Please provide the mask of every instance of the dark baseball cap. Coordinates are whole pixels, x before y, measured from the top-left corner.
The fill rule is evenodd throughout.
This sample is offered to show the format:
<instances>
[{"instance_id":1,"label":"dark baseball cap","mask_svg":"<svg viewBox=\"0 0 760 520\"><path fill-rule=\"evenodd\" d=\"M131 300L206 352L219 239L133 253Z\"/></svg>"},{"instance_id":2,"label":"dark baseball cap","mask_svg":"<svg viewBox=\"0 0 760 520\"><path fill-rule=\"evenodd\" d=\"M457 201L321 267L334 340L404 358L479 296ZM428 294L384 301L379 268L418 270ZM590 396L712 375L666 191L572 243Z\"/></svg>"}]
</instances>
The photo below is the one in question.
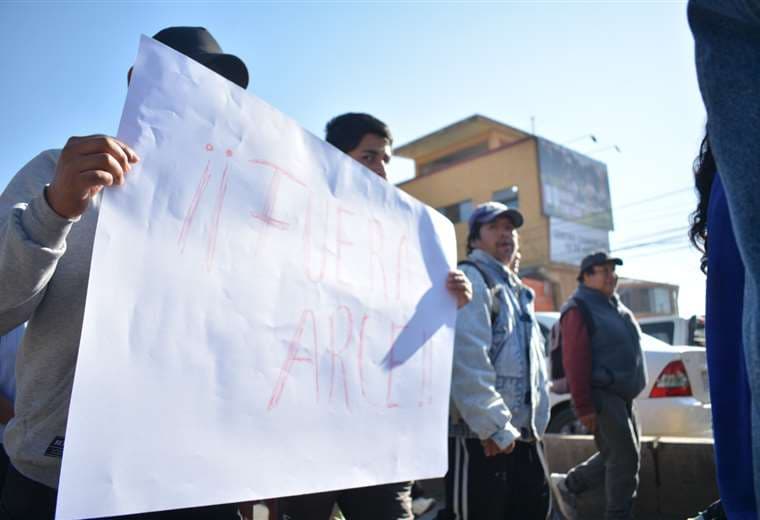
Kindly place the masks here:
<instances>
[{"instance_id":1,"label":"dark baseball cap","mask_svg":"<svg viewBox=\"0 0 760 520\"><path fill-rule=\"evenodd\" d=\"M599 251L588 255L582 259L581 263L579 277L585 271L593 266L602 265L610 263L617 265L623 265L623 261L619 258L609 256L607 252Z\"/></svg>"},{"instance_id":2,"label":"dark baseball cap","mask_svg":"<svg viewBox=\"0 0 760 520\"><path fill-rule=\"evenodd\" d=\"M476 207L469 219L469 229L472 230L475 224L483 224L488 223L499 217L504 215L510 218L515 228L520 228L523 224L523 217L520 212L501 203L493 201L480 204Z\"/></svg>"},{"instance_id":3,"label":"dark baseball cap","mask_svg":"<svg viewBox=\"0 0 760 520\"><path fill-rule=\"evenodd\" d=\"M243 61L236 56L223 53L222 49L214 37L204 27L170 27L160 31L153 36L154 39L189 57L245 89L249 82L249 76L247 68Z\"/></svg>"}]
</instances>

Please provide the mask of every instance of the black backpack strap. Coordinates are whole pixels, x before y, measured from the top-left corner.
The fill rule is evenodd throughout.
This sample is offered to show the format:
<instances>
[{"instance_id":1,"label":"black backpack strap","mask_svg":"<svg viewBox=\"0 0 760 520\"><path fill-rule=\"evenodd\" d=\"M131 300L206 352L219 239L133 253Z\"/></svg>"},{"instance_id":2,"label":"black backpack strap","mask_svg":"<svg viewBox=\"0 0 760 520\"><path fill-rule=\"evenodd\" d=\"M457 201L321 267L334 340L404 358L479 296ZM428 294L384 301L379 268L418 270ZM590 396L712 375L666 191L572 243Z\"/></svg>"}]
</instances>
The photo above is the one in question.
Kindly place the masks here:
<instances>
[{"instance_id":1,"label":"black backpack strap","mask_svg":"<svg viewBox=\"0 0 760 520\"><path fill-rule=\"evenodd\" d=\"M498 298L498 287L494 279L476 262L469 260L463 260L458 263L457 266L467 265L476 269L483 279L491 295L491 304L490 313L492 328L495 324L497 315L498 317L500 305Z\"/></svg>"},{"instance_id":2,"label":"black backpack strap","mask_svg":"<svg viewBox=\"0 0 760 520\"><path fill-rule=\"evenodd\" d=\"M560 308L560 318L553 326L550 332L550 350L549 354L550 358L551 368L550 376L553 384L552 388L552 392L560 394L570 393L563 364L563 339L561 333L561 320L570 309L577 308L587 329L587 333L590 339L595 331L595 325L588 305L582 300L576 297L572 297Z\"/></svg>"}]
</instances>

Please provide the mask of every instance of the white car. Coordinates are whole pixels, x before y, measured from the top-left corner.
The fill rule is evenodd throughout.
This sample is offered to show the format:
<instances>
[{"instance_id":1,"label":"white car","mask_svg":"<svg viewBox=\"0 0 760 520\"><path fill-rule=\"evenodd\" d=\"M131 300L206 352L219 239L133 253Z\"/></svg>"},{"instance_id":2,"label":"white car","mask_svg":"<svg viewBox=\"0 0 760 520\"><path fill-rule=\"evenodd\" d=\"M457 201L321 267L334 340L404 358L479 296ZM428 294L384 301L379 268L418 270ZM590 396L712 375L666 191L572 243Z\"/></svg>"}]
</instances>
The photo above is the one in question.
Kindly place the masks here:
<instances>
[{"instance_id":1,"label":"white car","mask_svg":"<svg viewBox=\"0 0 760 520\"><path fill-rule=\"evenodd\" d=\"M642 334L642 347L648 374L648 384L635 401L641 425L641 435L654 436L702 437L712 437L711 408L708 384L705 347L672 346L646 334ZM552 405L551 418L547 431L551 433L586 433L585 429L576 418L571 405L569 394L557 394L551 393ZM559 312L539 312L535 314L547 342L550 329L559 318Z\"/></svg>"}]
</instances>

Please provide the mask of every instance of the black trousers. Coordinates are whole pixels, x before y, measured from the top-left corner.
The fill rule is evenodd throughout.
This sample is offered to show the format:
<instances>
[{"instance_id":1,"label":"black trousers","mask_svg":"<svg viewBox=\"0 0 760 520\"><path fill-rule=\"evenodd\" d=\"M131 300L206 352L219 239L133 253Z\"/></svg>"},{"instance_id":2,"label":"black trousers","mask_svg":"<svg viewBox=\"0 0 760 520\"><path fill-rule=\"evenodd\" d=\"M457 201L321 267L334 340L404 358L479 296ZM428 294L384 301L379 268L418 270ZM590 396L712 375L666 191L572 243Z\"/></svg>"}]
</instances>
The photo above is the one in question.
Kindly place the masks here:
<instances>
[{"instance_id":1,"label":"black trousers","mask_svg":"<svg viewBox=\"0 0 760 520\"><path fill-rule=\"evenodd\" d=\"M2 490L4 481L8 466L10 465L9 459L4 449L4 447L0 442L0 491ZM2 435L0 435L0 440L2 440Z\"/></svg>"},{"instance_id":2,"label":"black trousers","mask_svg":"<svg viewBox=\"0 0 760 520\"><path fill-rule=\"evenodd\" d=\"M57 491L22 475L9 463L0 499L0 520L54 520ZM138 514L111 518L138 520L237 520L237 504L225 504L212 506Z\"/></svg>"},{"instance_id":3,"label":"black trousers","mask_svg":"<svg viewBox=\"0 0 760 520\"><path fill-rule=\"evenodd\" d=\"M477 439L449 438L449 470L446 476L446 508L438 514L437 520L545 520L549 501L549 489L537 452L537 445L518 441L512 454L486 457L481 442Z\"/></svg>"}]
</instances>

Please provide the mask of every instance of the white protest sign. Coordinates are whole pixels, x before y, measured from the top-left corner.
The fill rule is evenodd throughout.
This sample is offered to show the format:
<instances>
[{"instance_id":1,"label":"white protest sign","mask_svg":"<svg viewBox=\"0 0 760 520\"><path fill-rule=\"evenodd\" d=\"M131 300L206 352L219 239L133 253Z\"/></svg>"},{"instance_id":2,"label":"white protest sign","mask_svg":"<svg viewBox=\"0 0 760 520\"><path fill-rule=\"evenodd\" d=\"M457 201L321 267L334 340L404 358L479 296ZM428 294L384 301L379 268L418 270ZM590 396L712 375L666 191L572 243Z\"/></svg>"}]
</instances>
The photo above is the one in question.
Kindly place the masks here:
<instances>
[{"instance_id":1,"label":"white protest sign","mask_svg":"<svg viewBox=\"0 0 760 520\"><path fill-rule=\"evenodd\" d=\"M441 476L446 472L446 429L456 302L445 288L446 275L455 262L455 233L447 220L307 132L272 107L200 65L149 38L142 38L118 136L135 148L142 159L122 187L106 190L100 212L64 453L57 516L64 519L103 516L240 501Z\"/></svg>"}]
</instances>

